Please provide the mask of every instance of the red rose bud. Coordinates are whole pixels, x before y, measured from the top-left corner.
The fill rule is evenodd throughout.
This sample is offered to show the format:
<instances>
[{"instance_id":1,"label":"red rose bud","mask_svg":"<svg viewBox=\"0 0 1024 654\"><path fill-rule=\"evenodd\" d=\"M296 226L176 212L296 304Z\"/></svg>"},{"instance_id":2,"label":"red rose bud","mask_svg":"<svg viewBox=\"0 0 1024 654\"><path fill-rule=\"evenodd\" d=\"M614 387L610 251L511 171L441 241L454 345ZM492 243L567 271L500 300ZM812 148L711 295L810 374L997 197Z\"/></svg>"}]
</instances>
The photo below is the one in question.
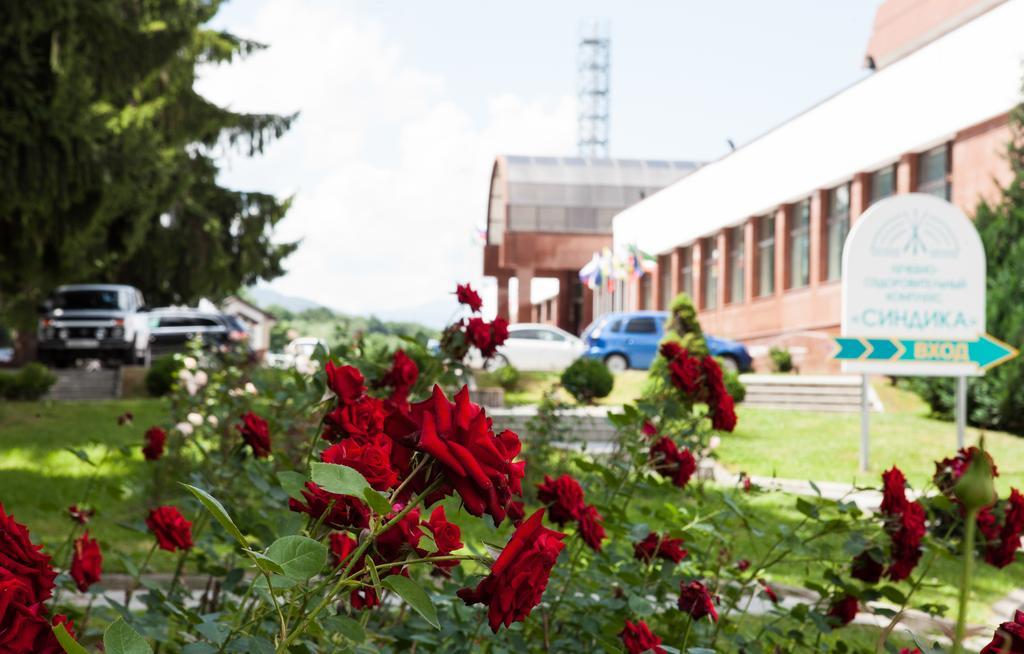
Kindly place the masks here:
<instances>
[{"instance_id":1,"label":"red rose bud","mask_svg":"<svg viewBox=\"0 0 1024 654\"><path fill-rule=\"evenodd\" d=\"M100 581L102 565L102 555L98 543L89 537L88 530L74 542L74 550L70 570L70 574L80 592L84 592L93 584Z\"/></svg>"},{"instance_id":2,"label":"red rose bud","mask_svg":"<svg viewBox=\"0 0 1024 654\"><path fill-rule=\"evenodd\" d=\"M883 497L880 509L882 513L889 516L901 514L906 507L908 503L905 493L906 481L904 474L895 466L882 474L883 484Z\"/></svg>"},{"instance_id":3,"label":"red rose bud","mask_svg":"<svg viewBox=\"0 0 1024 654\"><path fill-rule=\"evenodd\" d=\"M87 524L95 513L93 509L82 508L77 505L71 505L68 509L68 515L73 521L81 525Z\"/></svg>"},{"instance_id":4,"label":"red rose bud","mask_svg":"<svg viewBox=\"0 0 1024 654\"><path fill-rule=\"evenodd\" d=\"M554 523L561 525L578 520L584 508L584 496L583 491L578 482L566 473L554 480L549 475L545 475L544 481L537 486L537 499L548 506L548 517Z\"/></svg>"},{"instance_id":5,"label":"red rose bud","mask_svg":"<svg viewBox=\"0 0 1024 654\"><path fill-rule=\"evenodd\" d=\"M1016 610L1014 616L1014 620L1010 622L1005 622L1000 625L990 643L980 650L980 654L1018 654L1024 651L1024 611Z\"/></svg>"},{"instance_id":6,"label":"red rose bud","mask_svg":"<svg viewBox=\"0 0 1024 654\"><path fill-rule=\"evenodd\" d=\"M437 549L436 556L447 556L464 546L461 540L461 531L458 526L448 521L443 506L438 506L433 511L427 523ZM436 561L435 566L448 571L459 564L458 560Z\"/></svg>"},{"instance_id":7,"label":"red rose bud","mask_svg":"<svg viewBox=\"0 0 1024 654\"><path fill-rule=\"evenodd\" d=\"M603 527L603 519L595 507L589 505L584 507L579 518L579 533L583 541L594 550L599 552L602 548L602 541L606 538L606 533Z\"/></svg>"},{"instance_id":8,"label":"red rose bud","mask_svg":"<svg viewBox=\"0 0 1024 654\"><path fill-rule=\"evenodd\" d=\"M364 587L353 590L350 595L350 603L353 609L359 611L365 609L372 609L380 604L379 598L376 593L375 589L371 587L367 588Z\"/></svg>"},{"instance_id":9,"label":"red rose bud","mask_svg":"<svg viewBox=\"0 0 1024 654\"><path fill-rule=\"evenodd\" d=\"M650 421L645 421L642 426L642 433L646 436L656 436L658 432L654 424Z\"/></svg>"},{"instance_id":10,"label":"red rose bud","mask_svg":"<svg viewBox=\"0 0 1024 654\"><path fill-rule=\"evenodd\" d=\"M636 544L634 548L634 556L639 560L648 562L657 557L678 563L689 554L682 546L684 542L682 538L670 538L667 534L660 536L655 533L651 533L642 541Z\"/></svg>"},{"instance_id":11,"label":"red rose bud","mask_svg":"<svg viewBox=\"0 0 1024 654\"><path fill-rule=\"evenodd\" d=\"M5 629L9 628L8 618L13 618L8 611L21 611L20 607L26 608L43 602L51 596L56 574L51 565L49 556L41 552L41 546L32 545L27 528L14 520L13 516L6 514L0 503L0 646L3 642ZM1 645L0 652L4 651Z\"/></svg>"},{"instance_id":12,"label":"red rose bud","mask_svg":"<svg viewBox=\"0 0 1024 654\"><path fill-rule=\"evenodd\" d=\"M851 576L857 579L870 584L876 583L880 580L884 570L884 565L867 551L864 551L853 559L851 567Z\"/></svg>"},{"instance_id":13,"label":"red rose bud","mask_svg":"<svg viewBox=\"0 0 1024 654\"><path fill-rule=\"evenodd\" d=\"M971 456L967 468L954 486L953 490L956 497L968 511L978 510L993 505L997 499L993 483L994 475L993 467L988 456Z\"/></svg>"},{"instance_id":14,"label":"red rose bud","mask_svg":"<svg viewBox=\"0 0 1024 654\"><path fill-rule=\"evenodd\" d=\"M366 389L362 373L352 365L338 366L329 360L325 367L328 388L335 393L340 404L348 404L354 402L365 393Z\"/></svg>"},{"instance_id":15,"label":"red rose bud","mask_svg":"<svg viewBox=\"0 0 1024 654\"><path fill-rule=\"evenodd\" d=\"M758 579L758 583L762 586L762 590L766 597L774 604L779 604L779 599L775 591L762 579Z\"/></svg>"},{"instance_id":16,"label":"red rose bud","mask_svg":"<svg viewBox=\"0 0 1024 654\"><path fill-rule=\"evenodd\" d=\"M887 571L889 578L894 581L899 581L907 578L917 564L922 554L920 544L926 531L925 524L925 509L919 502L908 503L899 517L896 531L891 534L891 548L892 562Z\"/></svg>"},{"instance_id":17,"label":"red rose bud","mask_svg":"<svg viewBox=\"0 0 1024 654\"><path fill-rule=\"evenodd\" d=\"M347 527L364 528L369 525L370 510L366 504L357 498L347 495L338 495L324 490L312 482L306 482L305 489L301 491L303 501L293 498L289 498L289 509L294 512L305 513L311 516L315 520L322 520L323 524L334 529L343 529Z\"/></svg>"},{"instance_id":18,"label":"red rose bud","mask_svg":"<svg viewBox=\"0 0 1024 654\"><path fill-rule=\"evenodd\" d=\"M385 375L378 383L381 386L390 386L393 390L391 396L392 401L406 402L410 391L417 381L419 372L417 365L403 350L399 349L395 352L391 369Z\"/></svg>"},{"instance_id":19,"label":"red rose bud","mask_svg":"<svg viewBox=\"0 0 1024 654\"><path fill-rule=\"evenodd\" d=\"M360 472L374 489L384 492L398 484L398 472L392 467L391 460L392 440L381 432L371 437L357 439L351 438L331 446L322 452L321 460L326 463L348 466Z\"/></svg>"},{"instance_id":20,"label":"red rose bud","mask_svg":"<svg viewBox=\"0 0 1024 654\"><path fill-rule=\"evenodd\" d=\"M482 301L478 293L468 284L459 284L456 288L456 294L458 302L469 307L471 311L475 313L480 311L482 307Z\"/></svg>"},{"instance_id":21,"label":"red rose bud","mask_svg":"<svg viewBox=\"0 0 1024 654\"><path fill-rule=\"evenodd\" d=\"M145 460L152 461L160 459L164 453L164 449L167 436L165 431L161 428L157 426L152 426L144 434L145 442L142 450Z\"/></svg>"},{"instance_id":22,"label":"red rose bud","mask_svg":"<svg viewBox=\"0 0 1024 654\"><path fill-rule=\"evenodd\" d=\"M488 604L488 623L495 634L503 623L507 627L517 621L523 621L540 601L549 581L550 573L564 545L565 534L545 528L542 524L544 508L534 513L519 526L485 578L473 589L464 588L458 591L458 596L470 605L478 603Z\"/></svg>"},{"instance_id":23,"label":"red rose bud","mask_svg":"<svg viewBox=\"0 0 1024 654\"><path fill-rule=\"evenodd\" d=\"M744 559L737 561L736 566L740 572L744 572L749 569L750 565L749 560Z\"/></svg>"},{"instance_id":24,"label":"red rose bud","mask_svg":"<svg viewBox=\"0 0 1024 654\"><path fill-rule=\"evenodd\" d=\"M679 450L674 442L666 437L661 437L650 449L650 455L653 469L669 479L680 488L685 488L696 469L696 461L688 449Z\"/></svg>"},{"instance_id":25,"label":"red rose bud","mask_svg":"<svg viewBox=\"0 0 1024 654\"><path fill-rule=\"evenodd\" d=\"M349 535L343 532L334 531L329 535L329 548L332 559L332 566L337 567L346 561L347 557L357 548L357 541Z\"/></svg>"},{"instance_id":26,"label":"red rose bud","mask_svg":"<svg viewBox=\"0 0 1024 654\"><path fill-rule=\"evenodd\" d=\"M148 528L156 537L159 547L167 551L188 550L193 546L191 531L191 522L185 519L177 508L173 506L161 506L150 511L145 521Z\"/></svg>"},{"instance_id":27,"label":"red rose bud","mask_svg":"<svg viewBox=\"0 0 1024 654\"><path fill-rule=\"evenodd\" d=\"M259 458L267 458L271 452L271 445L268 424L265 420L249 410L242 418L242 423L236 426L242 436L243 440L252 450L254 457Z\"/></svg>"},{"instance_id":28,"label":"red rose bud","mask_svg":"<svg viewBox=\"0 0 1024 654\"><path fill-rule=\"evenodd\" d=\"M688 584L684 581L680 581L680 595L678 601L678 606L681 611L688 614L695 620L699 620L706 616L710 616L713 621L717 622L718 618L713 599L704 585L698 581L693 581Z\"/></svg>"},{"instance_id":29,"label":"red rose bud","mask_svg":"<svg viewBox=\"0 0 1024 654\"><path fill-rule=\"evenodd\" d=\"M953 487L966 470L969 463L975 454L982 451L974 446L957 451L956 457L944 459L935 463L936 471L933 477L933 482L943 493L952 498L953 494ZM999 477L998 471L990 456L986 451L985 455L988 459L991 466L993 477Z\"/></svg>"},{"instance_id":30,"label":"red rose bud","mask_svg":"<svg viewBox=\"0 0 1024 654\"><path fill-rule=\"evenodd\" d=\"M628 654L641 654L647 652L653 652L657 654L665 654L666 650L659 646L663 641L651 632L647 624L641 620L634 623L626 619L624 629L618 634Z\"/></svg>"},{"instance_id":31,"label":"red rose bud","mask_svg":"<svg viewBox=\"0 0 1024 654\"><path fill-rule=\"evenodd\" d=\"M841 627L846 625L853 621L857 614L859 606L857 598L852 596L846 596L833 602L827 615L833 622L836 626Z\"/></svg>"}]
</instances>

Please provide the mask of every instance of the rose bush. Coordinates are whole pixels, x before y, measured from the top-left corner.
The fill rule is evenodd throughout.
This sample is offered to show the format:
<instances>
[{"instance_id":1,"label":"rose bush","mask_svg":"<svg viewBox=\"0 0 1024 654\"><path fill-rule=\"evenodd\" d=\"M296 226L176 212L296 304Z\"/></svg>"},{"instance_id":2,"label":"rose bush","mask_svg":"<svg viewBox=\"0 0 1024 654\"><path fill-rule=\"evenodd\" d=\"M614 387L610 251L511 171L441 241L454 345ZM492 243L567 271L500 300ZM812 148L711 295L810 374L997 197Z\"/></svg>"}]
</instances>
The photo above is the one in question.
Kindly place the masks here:
<instances>
[{"instance_id":1,"label":"rose bush","mask_svg":"<svg viewBox=\"0 0 1024 654\"><path fill-rule=\"evenodd\" d=\"M87 495L68 508L71 529L65 545L44 553L31 540L28 529L0 508L0 652L109 652L189 654L353 651L520 652L587 651L636 652L947 651L943 646L895 631L938 559L966 552L995 567L1013 564L1024 527L1024 501L1017 490L998 500L983 488L998 472L981 449L964 450L938 463L932 485L914 492L897 466L883 474L879 506L865 510L849 499L783 496L760 489L747 478L727 487L708 480L717 442L737 426L735 408L686 298L679 298L642 398L609 417L618 431L610 453L554 446L572 439L548 400L524 443L472 401L461 361L472 346L485 356L504 339L505 324L473 316L453 322L436 354L416 340L382 352L354 339L302 370L263 369L231 352L208 352L182 358L166 424L146 426L132 457L145 462L146 476L125 494L139 511L132 528L147 533L151 544L144 554L104 551L104 535L86 527L95 508ZM997 628L984 652L1016 651L1024 630L1020 614ZM123 597L104 589L104 564L118 561L133 580ZM866 643L853 623L866 611L888 624ZM762 509L782 501L800 518L780 521ZM475 314L480 298L462 286L456 296ZM164 580L148 575L154 564L174 572ZM938 616L944 607L923 607Z\"/></svg>"}]
</instances>

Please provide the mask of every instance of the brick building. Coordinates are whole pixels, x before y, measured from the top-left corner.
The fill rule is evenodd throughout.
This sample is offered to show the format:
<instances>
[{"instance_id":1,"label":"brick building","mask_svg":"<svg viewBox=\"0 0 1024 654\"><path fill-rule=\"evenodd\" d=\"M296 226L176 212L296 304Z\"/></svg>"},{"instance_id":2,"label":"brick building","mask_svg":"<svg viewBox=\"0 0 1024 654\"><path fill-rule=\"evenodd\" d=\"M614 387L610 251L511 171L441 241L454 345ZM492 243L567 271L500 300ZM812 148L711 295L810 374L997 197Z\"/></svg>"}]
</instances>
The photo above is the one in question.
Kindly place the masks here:
<instances>
[{"instance_id":1,"label":"brick building","mask_svg":"<svg viewBox=\"0 0 1024 654\"><path fill-rule=\"evenodd\" d=\"M829 335L839 333L841 248L851 224L875 201L896 193L923 192L947 198L971 216L980 200L994 200L1011 175L1005 155L1010 135L1007 116L1020 99L1024 57L1024 0L887 0L878 10L866 60L873 71L862 80L614 217L615 247L633 245L658 256L658 270L617 290L613 298L596 298L597 305L627 308L664 308L675 294L684 290L694 298L706 331L748 343L763 369L768 346L788 347L803 371L832 370Z\"/></svg>"}]
</instances>

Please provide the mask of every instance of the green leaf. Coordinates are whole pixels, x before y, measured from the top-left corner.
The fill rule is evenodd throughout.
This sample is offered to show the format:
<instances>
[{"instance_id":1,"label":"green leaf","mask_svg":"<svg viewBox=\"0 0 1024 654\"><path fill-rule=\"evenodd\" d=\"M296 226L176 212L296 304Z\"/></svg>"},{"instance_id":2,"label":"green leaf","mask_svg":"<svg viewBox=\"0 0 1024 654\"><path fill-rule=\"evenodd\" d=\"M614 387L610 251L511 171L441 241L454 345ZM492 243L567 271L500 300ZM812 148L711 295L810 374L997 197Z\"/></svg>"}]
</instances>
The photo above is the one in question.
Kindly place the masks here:
<instances>
[{"instance_id":1,"label":"green leaf","mask_svg":"<svg viewBox=\"0 0 1024 654\"><path fill-rule=\"evenodd\" d=\"M271 574L285 575L284 569L274 560L260 552L246 549L245 551L253 560L256 565L264 572Z\"/></svg>"},{"instance_id":2,"label":"green leaf","mask_svg":"<svg viewBox=\"0 0 1024 654\"><path fill-rule=\"evenodd\" d=\"M152 650L147 641L122 619L120 617L106 629L103 638L103 642L106 654L152 654Z\"/></svg>"},{"instance_id":3,"label":"green leaf","mask_svg":"<svg viewBox=\"0 0 1024 654\"><path fill-rule=\"evenodd\" d=\"M400 575L391 575L382 580L382 585L394 591L401 597L429 623L437 629L440 629L437 612L429 597L424 590L407 577Z\"/></svg>"},{"instance_id":4,"label":"green leaf","mask_svg":"<svg viewBox=\"0 0 1024 654\"><path fill-rule=\"evenodd\" d=\"M325 545L317 541L304 536L296 535L282 537L272 543L266 552L266 556L279 564L287 576L302 580L307 579L322 571L326 563L328 551Z\"/></svg>"},{"instance_id":5,"label":"green leaf","mask_svg":"<svg viewBox=\"0 0 1024 654\"><path fill-rule=\"evenodd\" d=\"M362 474L350 467L336 464L313 462L310 467L312 481L326 491L337 494L353 496L361 499L365 497L365 491L372 488Z\"/></svg>"},{"instance_id":6,"label":"green leaf","mask_svg":"<svg viewBox=\"0 0 1024 654\"><path fill-rule=\"evenodd\" d=\"M83 462L90 466L95 467L95 463L91 460L87 453L82 449L77 449L69 447L63 448L74 455Z\"/></svg>"},{"instance_id":7,"label":"green leaf","mask_svg":"<svg viewBox=\"0 0 1024 654\"><path fill-rule=\"evenodd\" d=\"M180 483L194 495L223 527L245 548L248 544L242 533L233 521L224 506L215 498L204 490L198 488L184 483Z\"/></svg>"},{"instance_id":8,"label":"green leaf","mask_svg":"<svg viewBox=\"0 0 1024 654\"><path fill-rule=\"evenodd\" d=\"M392 507L389 501L382 494L371 487L367 487L363 492L363 496L371 508L382 515L386 515L392 511Z\"/></svg>"},{"instance_id":9,"label":"green leaf","mask_svg":"<svg viewBox=\"0 0 1024 654\"><path fill-rule=\"evenodd\" d=\"M330 630L338 631L346 638L351 641L358 643L364 642L366 638L365 630L359 622L345 615L337 615L328 617L323 619L324 627Z\"/></svg>"},{"instance_id":10,"label":"green leaf","mask_svg":"<svg viewBox=\"0 0 1024 654\"><path fill-rule=\"evenodd\" d=\"M305 487L306 477L299 472L291 471L282 471L277 473L277 479L282 489L287 493L289 497L299 497L302 491Z\"/></svg>"},{"instance_id":11,"label":"green leaf","mask_svg":"<svg viewBox=\"0 0 1024 654\"><path fill-rule=\"evenodd\" d=\"M87 650L74 640L74 639L68 632L63 624L59 624L53 627L53 631L59 643L66 654L88 654Z\"/></svg>"},{"instance_id":12,"label":"green leaf","mask_svg":"<svg viewBox=\"0 0 1024 654\"><path fill-rule=\"evenodd\" d=\"M270 573L270 586L268 586L267 577L261 576L254 580L253 585L256 590L268 590L271 585L275 592L288 589L293 587L300 583L300 580L282 575Z\"/></svg>"}]
</instances>

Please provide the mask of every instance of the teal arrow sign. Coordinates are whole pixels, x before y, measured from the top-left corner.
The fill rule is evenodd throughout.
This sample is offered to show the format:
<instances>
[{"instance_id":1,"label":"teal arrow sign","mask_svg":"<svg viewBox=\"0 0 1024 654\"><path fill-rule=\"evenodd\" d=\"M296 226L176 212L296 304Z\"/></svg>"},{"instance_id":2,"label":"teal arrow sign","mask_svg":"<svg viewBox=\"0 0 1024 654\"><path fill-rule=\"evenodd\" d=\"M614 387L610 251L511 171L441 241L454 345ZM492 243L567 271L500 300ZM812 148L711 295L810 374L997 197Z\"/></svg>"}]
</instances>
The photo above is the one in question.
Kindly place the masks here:
<instances>
[{"instance_id":1,"label":"teal arrow sign","mask_svg":"<svg viewBox=\"0 0 1024 654\"><path fill-rule=\"evenodd\" d=\"M985 334L973 340L965 340L838 337L834 339L839 347L832 357L841 360L921 362L961 364L972 363L983 369L994 367L1018 355L1017 349L989 335Z\"/></svg>"}]
</instances>

